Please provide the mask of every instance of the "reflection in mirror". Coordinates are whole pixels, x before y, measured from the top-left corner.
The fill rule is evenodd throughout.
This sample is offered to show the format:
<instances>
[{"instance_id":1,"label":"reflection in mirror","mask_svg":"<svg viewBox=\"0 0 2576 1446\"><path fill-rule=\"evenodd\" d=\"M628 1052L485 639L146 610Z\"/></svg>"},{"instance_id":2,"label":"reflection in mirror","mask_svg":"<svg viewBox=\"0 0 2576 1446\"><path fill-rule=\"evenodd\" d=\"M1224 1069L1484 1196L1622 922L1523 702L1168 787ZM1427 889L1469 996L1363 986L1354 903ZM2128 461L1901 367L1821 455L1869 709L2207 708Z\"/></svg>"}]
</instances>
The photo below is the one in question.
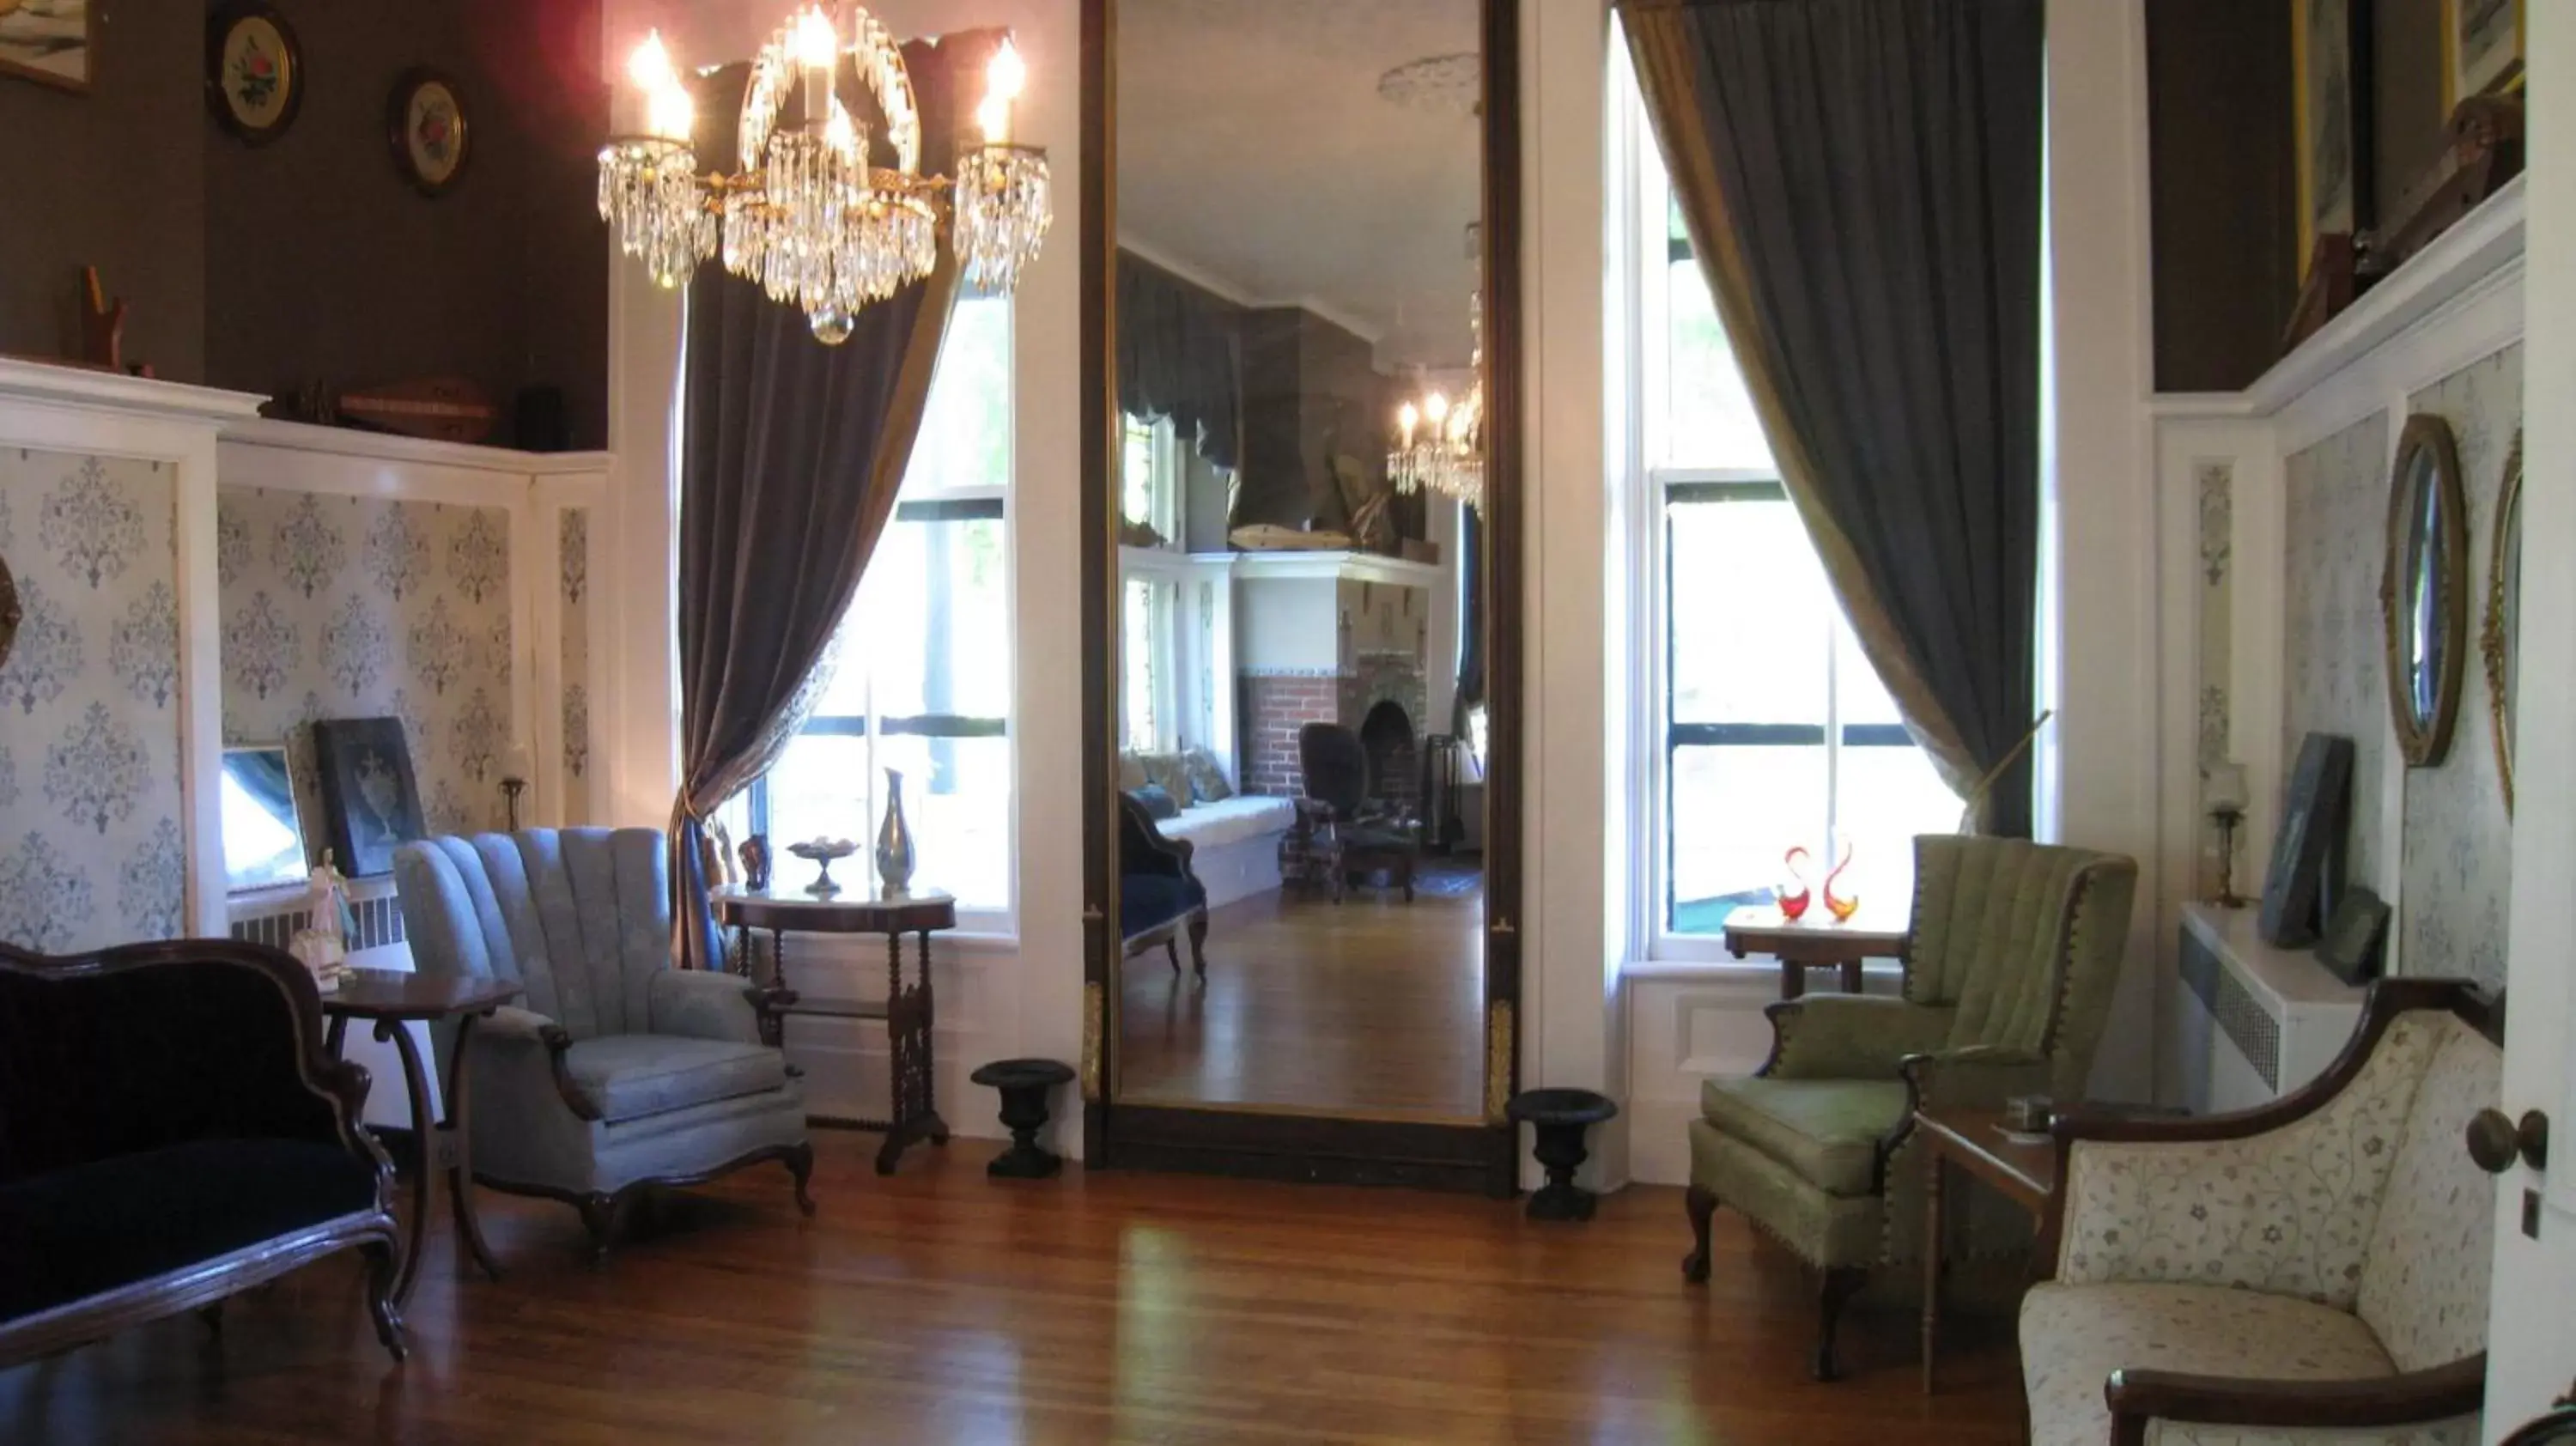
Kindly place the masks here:
<instances>
[{"instance_id":1,"label":"reflection in mirror","mask_svg":"<svg viewBox=\"0 0 2576 1446\"><path fill-rule=\"evenodd\" d=\"M1120 555L1114 708L1121 745L1119 1099L1456 1120L1480 1117L1484 1089L1482 658L1474 489L1482 483L1479 271L1481 176L1479 0L1320 0L1298 5L1121 0L1116 33L1116 374L1123 433L1114 499Z\"/></svg>"},{"instance_id":2,"label":"reflection in mirror","mask_svg":"<svg viewBox=\"0 0 2576 1446\"><path fill-rule=\"evenodd\" d=\"M233 892L305 882L308 863L285 746L228 747L223 754L220 794L220 816L228 890Z\"/></svg>"},{"instance_id":3,"label":"reflection in mirror","mask_svg":"<svg viewBox=\"0 0 2576 1446\"><path fill-rule=\"evenodd\" d=\"M2466 506L2456 447L2448 424L2436 415L2411 416L2402 431L2391 475L2387 548L2381 585L2384 646L2393 728L2408 766L2431 767L2444 757L2456 717L2467 629Z\"/></svg>"},{"instance_id":4,"label":"reflection in mirror","mask_svg":"<svg viewBox=\"0 0 2576 1446\"><path fill-rule=\"evenodd\" d=\"M2418 729L2430 723L2436 704L2445 641L2441 634L2439 550L2444 522L2430 452L2418 451L2402 482L2412 498L2405 553L2408 700Z\"/></svg>"}]
</instances>

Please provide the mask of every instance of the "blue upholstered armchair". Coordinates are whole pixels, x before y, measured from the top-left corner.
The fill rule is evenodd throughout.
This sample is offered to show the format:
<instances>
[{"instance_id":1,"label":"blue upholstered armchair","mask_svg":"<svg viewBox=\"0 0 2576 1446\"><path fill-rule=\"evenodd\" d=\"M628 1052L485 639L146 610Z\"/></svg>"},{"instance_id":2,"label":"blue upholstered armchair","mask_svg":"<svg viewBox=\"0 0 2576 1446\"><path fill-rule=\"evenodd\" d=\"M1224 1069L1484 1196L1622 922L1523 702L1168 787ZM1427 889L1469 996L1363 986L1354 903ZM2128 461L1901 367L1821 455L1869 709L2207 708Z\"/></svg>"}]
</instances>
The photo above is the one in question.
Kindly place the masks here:
<instances>
[{"instance_id":1,"label":"blue upholstered armchair","mask_svg":"<svg viewBox=\"0 0 2576 1446\"><path fill-rule=\"evenodd\" d=\"M798 1207L811 1215L807 1184L812 1162L802 1097L779 1049L762 1043L748 978L671 967L668 878L663 835L650 829L540 829L407 844L396 853L394 873L416 967L423 973L498 975L520 981L526 993L473 1030L468 1121L476 1182L502 1191L562 1199L579 1207L596 1253L603 1256L625 1205L646 1188L697 1183L759 1161L783 1160L793 1178ZM448 1087L453 1033L436 1041L442 1091Z\"/></svg>"}]
</instances>

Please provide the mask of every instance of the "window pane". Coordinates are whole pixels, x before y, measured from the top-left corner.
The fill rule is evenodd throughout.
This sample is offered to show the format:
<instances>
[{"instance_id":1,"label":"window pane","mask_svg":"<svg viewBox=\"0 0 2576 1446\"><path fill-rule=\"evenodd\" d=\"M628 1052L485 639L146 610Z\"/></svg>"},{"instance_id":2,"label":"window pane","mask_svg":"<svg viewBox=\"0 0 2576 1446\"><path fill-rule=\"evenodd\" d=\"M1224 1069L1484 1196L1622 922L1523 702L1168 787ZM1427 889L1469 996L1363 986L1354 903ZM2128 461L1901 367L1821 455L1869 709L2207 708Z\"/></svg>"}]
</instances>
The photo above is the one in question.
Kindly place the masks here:
<instances>
[{"instance_id":1,"label":"window pane","mask_svg":"<svg viewBox=\"0 0 2576 1446\"><path fill-rule=\"evenodd\" d=\"M915 888L944 889L969 905L999 909L1009 904L1011 785L1009 741L1000 737L960 738L889 736L877 740L877 764L903 773L906 816L915 836ZM882 795L882 774L872 781Z\"/></svg>"},{"instance_id":2,"label":"window pane","mask_svg":"<svg viewBox=\"0 0 2576 1446\"><path fill-rule=\"evenodd\" d=\"M1838 837L1852 842L1855 858L1840 893L1859 895L1865 910L1879 917L1903 917L1910 908L1913 878L1913 837L1921 833L1955 833L1963 805L1940 780L1927 756L1917 746L1847 747L1841 752L1837 793Z\"/></svg>"},{"instance_id":3,"label":"window pane","mask_svg":"<svg viewBox=\"0 0 2576 1446\"><path fill-rule=\"evenodd\" d=\"M1669 798L1672 914L1667 926L1677 933L1717 932L1730 905L1767 905L1772 887L1784 877L1782 857L1794 844L1816 849L1823 829L1826 774L1825 749L1816 747L1683 747L1672 750Z\"/></svg>"},{"instance_id":4,"label":"window pane","mask_svg":"<svg viewBox=\"0 0 2576 1446\"><path fill-rule=\"evenodd\" d=\"M1827 655L1835 613L1819 565L1790 503L1774 500L1676 502L1668 508L1670 534L1671 720L1678 723L1825 723Z\"/></svg>"},{"instance_id":5,"label":"window pane","mask_svg":"<svg viewBox=\"0 0 2576 1446\"><path fill-rule=\"evenodd\" d=\"M1669 395L1663 399L1664 425L1648 430L1663 465L1770 471L1775 466L1748 391L1729 346L1704 275L1684 245L1667 272L1669 306L1664 337L1668 352ZM1671 229L1681 231L1677 208Z\"/></svg>"},{"instance_id":6,"label":"window pane","mask_svg":"<svg viewBox=\"0 0 2576 1446\"><path fill-rule=\"evenodd\" d=\"M789 845L819 837L849 838L870 846L875 826L864 737L806 734L792 742L768 775L769 829L780 883L800 887L812 881L811 865L786 854ZM855 888L872 875L866 859L855 857L836 867L836 881Z\"/></svg>"},{"instance_id":7,"label":"window pane","mask_svg":"<svg viewBox=\"0 0 2576 1446\"><path fill-rule=\"evenodd\" d=\"M1122 739L1124 748L1141 751L1154 750L1157 746L1155 695L1155 590L1152 582L1144 578L1129 578L1123 588L1121 651L1122 673Z\"/></svg>"},{"instance_id":8,"label":"window pane","mask_svg":"<svg viewBox=\"0 0 2576 1446\"><path fill-rule=\"evenodd\" d=\"M1132 524L1151 524L1154 512L1155 435L1153 425L1131 415L1124 421L1121 463L1121 510L1123 519Z\"/></svg>"},{"instance_id":9,"label":"window pane","mask_svg":"<svg viewBox=\"0 0 2576 1446\"><path fill-rule=\"evenodd\" d=\"M1013 389L1010 301L1001 297L970 297L957 301L940 352L920 429L902 486L902 496L915 497L951 489L1004 487L1008 484L1011 467Z\"/></svg>"},{"instance_id":10,"label":"window pane","mask_svg":"<svg viewBox=\"0 0 2576 1446\"><path fill-rule=\"evenodd\" d=\"M858 654L873 670L875 714L884 718L937 713L999 718L1010 713L1010 630L1004 573L1002 523L997 519L890 522L871 561L843 640L845 660L830 697L835 712L863 713L864 701L851 697L847 680L859 673Z\"/></svg>"},{"instance_id":11,"label":"window pane","mask_svg":"<svg viewBox=\"0 0 2576 1446\"><path fill-rule=\"evenodd\" d=\"M1837 674L1838 711L1842 724L1902 724L1902 718L1892 698L1867 659L1837 605L1834 626Z\"/></svg>"}]
</instances>

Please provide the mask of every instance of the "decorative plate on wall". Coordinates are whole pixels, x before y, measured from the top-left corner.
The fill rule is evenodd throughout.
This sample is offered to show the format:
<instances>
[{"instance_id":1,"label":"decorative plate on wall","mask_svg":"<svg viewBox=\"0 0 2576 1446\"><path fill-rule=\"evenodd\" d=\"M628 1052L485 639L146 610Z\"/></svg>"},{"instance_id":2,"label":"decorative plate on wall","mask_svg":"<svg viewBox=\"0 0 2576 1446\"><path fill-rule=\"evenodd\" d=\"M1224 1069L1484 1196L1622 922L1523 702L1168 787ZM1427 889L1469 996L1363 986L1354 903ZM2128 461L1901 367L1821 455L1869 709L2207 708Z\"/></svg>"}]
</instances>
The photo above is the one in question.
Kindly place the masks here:
<instances>
[{"instance_id":1,"label":"decorative plate on wall","mask_svg":"<svg viewBox=\"0 0 2576 1446\"><path fill-rule=\"evenodd\" d=\"M205 83L208 102L219 124L247 143L260 144L276 138L292 125L300 108L304 87L302 55L293 30L282 15L256 0L234 0L208 16Z\"/></svg>"},{"instance_id":2,"label":"decorative plate on wall","mask_svg":"<svg viewBox=\"0 0 2576 1446\"><path fill-rule=\"evenodd\" d=\"M387 106L389 140L397 166L414 187L430 197L444 193L459 179L470 156L470 130L457 86L445 74L425 68L413 68L397 78Z\"/></svg>"}]
</instances>

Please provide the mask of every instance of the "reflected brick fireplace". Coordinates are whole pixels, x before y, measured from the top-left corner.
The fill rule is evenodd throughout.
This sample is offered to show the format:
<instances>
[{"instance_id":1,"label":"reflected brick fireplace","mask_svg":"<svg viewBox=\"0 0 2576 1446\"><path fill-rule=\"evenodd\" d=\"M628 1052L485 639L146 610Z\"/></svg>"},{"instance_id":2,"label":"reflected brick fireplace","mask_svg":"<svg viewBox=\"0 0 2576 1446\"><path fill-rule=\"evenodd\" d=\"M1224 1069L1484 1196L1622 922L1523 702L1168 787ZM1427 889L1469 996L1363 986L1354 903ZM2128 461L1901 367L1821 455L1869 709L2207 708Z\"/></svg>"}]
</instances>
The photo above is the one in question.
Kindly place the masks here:
<instances>
[{"instance_id":1,"label":"reflected brick fireplace","mask_svg":"<svg viewBox=\"0 0 2576 1446\"><path fill-rule=\"evenodd\" d=\"M1380 797L1397 804L1410 805L1419 792L1421 720L1427 709L1427 678L1418 656L1410 652L1361 653L1345 674L1267 674L1249 671L1241 678L1242 780L1246 792L1294 797L1303 792L1303 776L1298 754L1298 729L1310 721L1336 722L1359 732L1371 758Z\"/></svg>"}]
</instances>

